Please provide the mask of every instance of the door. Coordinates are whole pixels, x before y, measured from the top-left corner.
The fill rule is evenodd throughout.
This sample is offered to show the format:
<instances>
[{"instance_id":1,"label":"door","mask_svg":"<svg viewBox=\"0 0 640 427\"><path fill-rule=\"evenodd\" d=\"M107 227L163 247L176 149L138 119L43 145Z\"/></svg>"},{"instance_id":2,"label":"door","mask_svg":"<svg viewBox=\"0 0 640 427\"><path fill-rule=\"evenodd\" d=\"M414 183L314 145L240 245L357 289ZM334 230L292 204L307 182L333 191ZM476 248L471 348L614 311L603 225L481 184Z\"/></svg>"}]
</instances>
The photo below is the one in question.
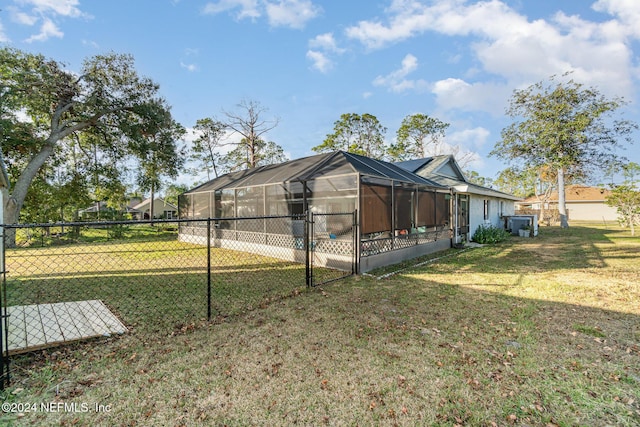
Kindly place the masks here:
<instances>
[{"instance_id":1,"label":"door","mask_svg":"<svg viewBox=\"0 0 640 427\"><path fill-rule=\"evenodd\" d=\"M469 235L468 237L469 229L469 197L466 195L458 195L457 212L457 235L465 241L469 241Z\"/></svg>"}]
</instances>

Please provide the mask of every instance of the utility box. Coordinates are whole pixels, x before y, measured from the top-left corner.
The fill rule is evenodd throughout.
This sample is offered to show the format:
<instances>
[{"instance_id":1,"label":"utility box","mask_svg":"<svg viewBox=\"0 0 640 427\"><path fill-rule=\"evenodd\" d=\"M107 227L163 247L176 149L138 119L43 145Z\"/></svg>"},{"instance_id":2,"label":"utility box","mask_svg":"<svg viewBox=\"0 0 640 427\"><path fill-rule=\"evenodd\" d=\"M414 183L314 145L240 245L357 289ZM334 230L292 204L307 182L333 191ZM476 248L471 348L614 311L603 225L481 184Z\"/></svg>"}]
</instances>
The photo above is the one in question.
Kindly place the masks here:
<instances>
[{"instance_id":1,"label":"utility box","mask_svg":"<svg viewBox=\"0 0 640 427\"><path fill-rule=\"evenodd\" d=\"M530 236L532 237L538 235L538 224L537 215L520 215L516 216L508 216L504 217L505 223L505 228L510 231L512 235L519 235L519 230L527 228L527 226L530 231Z\"/></svg>"}]
</instances>

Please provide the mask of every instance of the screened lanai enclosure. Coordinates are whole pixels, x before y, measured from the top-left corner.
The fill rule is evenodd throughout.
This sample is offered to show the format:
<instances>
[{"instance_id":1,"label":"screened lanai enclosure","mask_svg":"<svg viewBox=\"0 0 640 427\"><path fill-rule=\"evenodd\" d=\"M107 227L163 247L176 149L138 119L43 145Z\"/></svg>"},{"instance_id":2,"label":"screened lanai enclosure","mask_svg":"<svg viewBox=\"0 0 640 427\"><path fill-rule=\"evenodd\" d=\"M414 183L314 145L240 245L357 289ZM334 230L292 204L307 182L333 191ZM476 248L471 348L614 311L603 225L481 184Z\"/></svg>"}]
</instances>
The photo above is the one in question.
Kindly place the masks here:
<instances>
[{"instance_id":1,"label":"screened lanai enclosure","mask_svg":"<svg viewBox=\"0 0 640 427\"><path fill-rule=\"evenodd\" d=\"M243 241L242 250L273 256L294 261L304 262L304 244L310 245L324 266L341 269L351 269L354 262L356 272L365 272L375 268L450 247L451 243L450 192L448 188L389 163L350 153L339 151L222 175L179 196L179 214L182 219L199 219L214 218L210 238L213 246L235 248ZM194 222L180 228L181 239L192 241L199 239L206 243L207 230L204 223ZM305 219L312 218L312 232L305 243Z\"/></svg>"}]
</instances>

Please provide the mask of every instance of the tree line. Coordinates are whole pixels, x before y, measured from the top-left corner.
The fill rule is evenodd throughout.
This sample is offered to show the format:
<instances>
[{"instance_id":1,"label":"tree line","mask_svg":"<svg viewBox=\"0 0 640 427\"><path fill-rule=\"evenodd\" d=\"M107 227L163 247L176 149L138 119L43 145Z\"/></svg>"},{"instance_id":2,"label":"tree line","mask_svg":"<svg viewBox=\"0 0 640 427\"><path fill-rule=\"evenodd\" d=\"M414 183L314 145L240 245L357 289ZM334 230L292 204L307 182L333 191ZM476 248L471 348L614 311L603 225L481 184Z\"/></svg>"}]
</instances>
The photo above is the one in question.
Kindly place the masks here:
<instances>
[{"instance_id":1,"label":"tree line","mask_svg":"<svg viewBox=\"0 0 640 427\"><path fill-rule=\"evenodd\" d=\"M209 117L198 120L194 127L195 138L191 147L182 145L188 131L172 117L170 104L160 96L158 84L136 72L132 56L113 53L86 58L79 73L71 72L56 60L10 48L1 48L0 53L0 151L13 185L5 196L4 223L43 222L54 219L72 219L79 208L102 201L115 208L123 208L131 194L129 185L134 182L138 191L153 195L185 169L189 159L198 171L206 170L209 180L227 172L287 161L283 147L266 139L267 133L278 125L278 118L265 118L267 109L255 101L242 100L235 111L223 111L222 118ZM510 166L492 180L467 170L469 180L524 197L554 187L563 198L565 181L585 179L597 170L621 168L627 160L615 154L615 148L630 142L636 124L613 115L625 102L619 98L608 99L596 90L571 81L556 80L553 76L549 82L542 82L514 92L507 113L514 121L502 133L491 154L509 162ZM424 114L413 114L404 118L391 145L385 142L387 129L372 114L342 114L322 143L311 149L318 153L341 150L385 160L398 161L452 153L464 170L473 159L472 154L445 144L445 133L450 124ZM165 191L173 198L186 188L170 184Z\"/></svg>"}]
</instances>

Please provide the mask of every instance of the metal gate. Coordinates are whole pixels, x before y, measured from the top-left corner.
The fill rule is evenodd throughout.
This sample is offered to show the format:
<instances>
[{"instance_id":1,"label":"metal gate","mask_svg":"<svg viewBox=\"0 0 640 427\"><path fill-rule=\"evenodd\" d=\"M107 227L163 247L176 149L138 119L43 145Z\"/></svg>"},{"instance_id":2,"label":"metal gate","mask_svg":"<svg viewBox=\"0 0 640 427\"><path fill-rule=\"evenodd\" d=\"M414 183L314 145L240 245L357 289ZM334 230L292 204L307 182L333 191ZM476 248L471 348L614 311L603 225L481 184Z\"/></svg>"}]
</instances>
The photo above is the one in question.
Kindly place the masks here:
<instances>
[{"instance_id":1,"label":"metal gate","mask_svg":"<svg viewBox=\"0 0 640 427\"><path fill-rule=\"evenodd\" d=\"M357 211L346 213L317 213L308 211L306 225L306 254L307 286L316 286L337 280L355 274L357 270Z\"/></svg>"}]
</instances>

